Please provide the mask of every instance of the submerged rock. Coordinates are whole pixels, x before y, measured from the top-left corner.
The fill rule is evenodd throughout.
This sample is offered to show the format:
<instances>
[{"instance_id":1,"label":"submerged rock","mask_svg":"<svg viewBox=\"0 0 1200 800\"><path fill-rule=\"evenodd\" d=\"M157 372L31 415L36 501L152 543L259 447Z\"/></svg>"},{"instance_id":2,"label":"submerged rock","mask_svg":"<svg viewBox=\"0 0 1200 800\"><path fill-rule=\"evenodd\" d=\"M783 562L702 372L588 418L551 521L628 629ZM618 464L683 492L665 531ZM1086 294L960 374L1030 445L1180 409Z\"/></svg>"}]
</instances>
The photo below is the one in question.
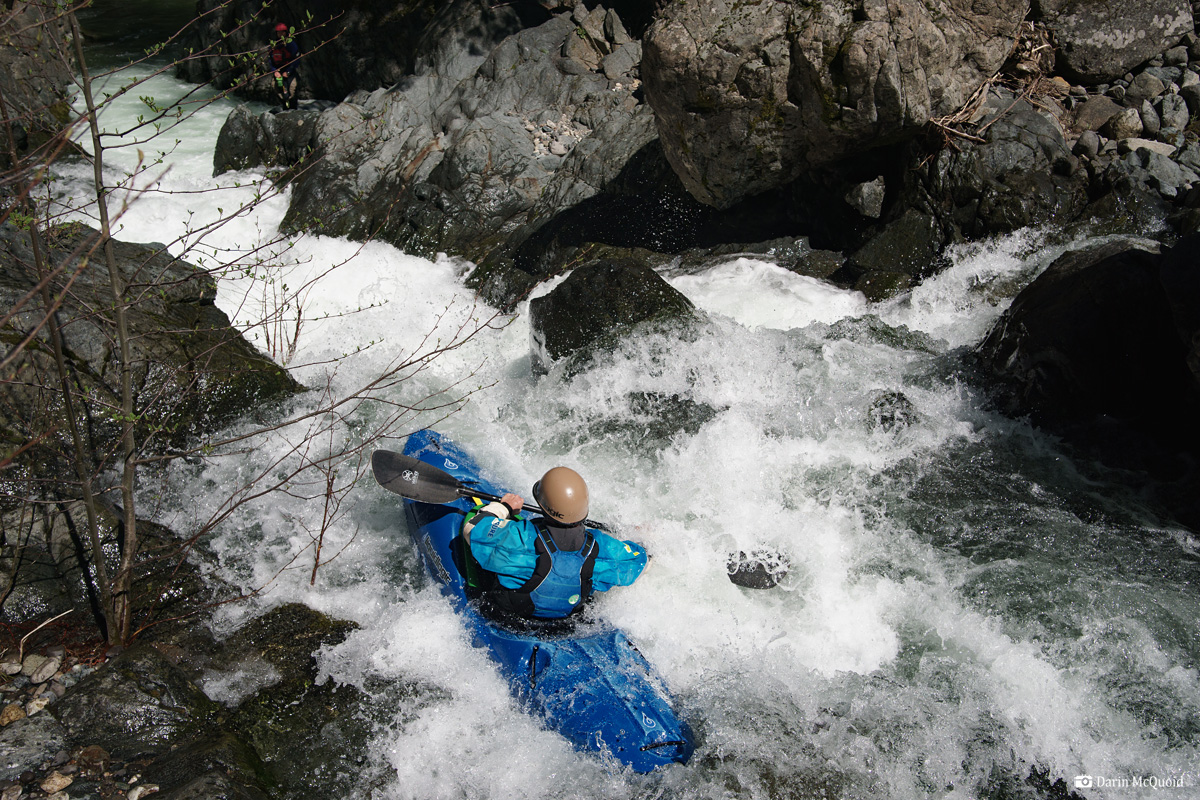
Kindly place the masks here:
<instances>
[{"instance_id":1,"label":"submerged rock","mask_svg":"<svg viewBox=\"0 0 1200 800\"><path fill-rule=\"evenodd\" d=\"M727 574L730 581L736 585L752 589L767 589L774 588L787 576L791 566L789 559L776 551L766 550L756 550L749 553L742 551L730 556L727 562Z\"/></svg>"},{"instance_id":2,"label":"submerged rock","mask_svg":"<svg viewBox=\"0 0 1200 800\"><path fill-rule=\"evenodd\" d=\"M897 391L889 391L880 394L872 402L868 412L868 425L873 430L880 430L890 433L906 428L917 422L919 418L913 404L904 393Z\"/></svg>"}]
</instances>

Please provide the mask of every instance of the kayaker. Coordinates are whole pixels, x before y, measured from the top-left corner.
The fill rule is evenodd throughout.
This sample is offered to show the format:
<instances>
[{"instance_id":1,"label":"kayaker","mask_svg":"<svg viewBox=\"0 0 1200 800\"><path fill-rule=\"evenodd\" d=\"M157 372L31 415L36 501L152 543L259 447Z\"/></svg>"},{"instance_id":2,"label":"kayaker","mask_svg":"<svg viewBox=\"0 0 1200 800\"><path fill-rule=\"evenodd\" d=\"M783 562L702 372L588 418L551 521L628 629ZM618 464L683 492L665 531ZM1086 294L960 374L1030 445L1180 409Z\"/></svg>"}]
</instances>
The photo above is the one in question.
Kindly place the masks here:
<instances>
[{"instance_id":1,"label":"kayaker","mask_svg":"<svg viewBox=\"0 0 1200 800\"><path fill-rule=\"evenodd\" d=\"M463 531L472 555L483 569L495 575L497 586L484 594L498 609L528 618L554 619L565 617L581 609L593 592L632 584L644 570L649 558L641 544L620 540L604 532L584 527L589 501L586 483L578 473L568 467L554 467L533 486L533 496L547 516L530 519L518 515L525 504L521 496L506 492L498 502L487 503L467 518Z\"/></svg>"},{"instance_id":2,"label":"kayaker","mask_svg":"<svg viewBox=\"0 0 1200 800\"><path fill-rule=\"evenodd\" d=\"M267 67L271 71L274 89L281 106L285 109L297 109L299 47L295 39L289 36L289 27L281 22L276 24L274 30L275 34L267 55Z\"/></svg>"}]
</instances>

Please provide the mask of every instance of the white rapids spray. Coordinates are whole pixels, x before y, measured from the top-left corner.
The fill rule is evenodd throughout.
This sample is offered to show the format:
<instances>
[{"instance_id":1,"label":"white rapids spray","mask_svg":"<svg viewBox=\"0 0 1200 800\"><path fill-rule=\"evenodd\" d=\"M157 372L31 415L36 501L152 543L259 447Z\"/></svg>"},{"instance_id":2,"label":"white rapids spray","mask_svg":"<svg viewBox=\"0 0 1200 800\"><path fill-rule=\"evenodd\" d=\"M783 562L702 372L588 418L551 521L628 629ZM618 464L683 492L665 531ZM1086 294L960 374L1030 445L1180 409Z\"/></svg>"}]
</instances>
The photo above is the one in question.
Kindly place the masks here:
<instances>
[{"instance_id":1,"label":"white rapids spray","mask_svg":"<svg viewBox=\"0 0 1200 800\"><path fill-rule=\"evenodd\" d=\"M638 335L576 377L531 377L526 306L395 389L398 402L423 397L472 374L467 390L481 389L437 427L463 444L504 483L524 492L545 467L563 462L588 476L595 518L610 521L655 552L654 568L636 585L599 598L598 611L626 631L665 678L698 735L693 763L647 777L626 774L572 748L517 707L496 670L418 567L396 499L364 478L325 546L338 554L310 587L307 556L320 505L278 495L227 522L211 543L226 578L246 587L269 585L263 604L297 600L362 626L345 643L321 654L324 677L364 688L381 681L413 683L428 690L376 733L370 792L372 797L789 797L899 798L1008 796L1039 776L1092 797L1188 797L1199 778L1200 705L1197 570L1181 532L1147 526L1134 506L1086 484L1049 442L1022 424L995 416L963 375L961 351L978 343L1014 294L1068 245L1043 232L1029 231L954 251L952 268L901 298L882 304L744 257L671 282L709 317L689 338ZM435 335L490 315L461 284L469 264L412 257L385 245L306 236L271 250L263 260L286 267L225 276L217 302L261 344L264 331L251 327L277 282L314 284L292 362L306 385L352 386ZM271 240L286 208L286 195L271 199L199 241L187 232L254 198L261 175L211 176L211 146L228 104L218 104L174 134L181 140L157 189L122 214L120 237L135 241L177 241L172 250L210 265ZM244 455L173 473L161 520L183 531L220 501L217 488L260 466L284 445L278 436ZM756 591L734 587L724 576L729 553L775 550L790 560L791 572L776 590ZM131 150L109 160L117 171L137 162ZM159 78L151 90L168 96L181 85ZM226 625L262 608L230 608ZM183 194L218 184L220 193Z\"/></svg>"}]
</instances>

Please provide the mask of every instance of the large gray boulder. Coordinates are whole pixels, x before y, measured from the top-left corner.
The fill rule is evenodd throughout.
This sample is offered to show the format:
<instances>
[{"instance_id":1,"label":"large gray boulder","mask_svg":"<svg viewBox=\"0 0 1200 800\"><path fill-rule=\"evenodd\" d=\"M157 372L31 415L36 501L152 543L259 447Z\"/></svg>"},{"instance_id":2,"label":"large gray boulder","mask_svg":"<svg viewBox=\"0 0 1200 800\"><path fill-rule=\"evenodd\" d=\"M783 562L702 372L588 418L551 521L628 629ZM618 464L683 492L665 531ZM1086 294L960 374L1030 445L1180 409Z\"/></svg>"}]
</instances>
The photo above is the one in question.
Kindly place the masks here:
<instances>
[{"instance_id":1,"label":"large gray boulder","mask_svg":"<svg viewBox=\"0 0 1200 800\"><path fill-rule=\"evenodd\" d=\"M604 23L615 16L599 7L589 11L580 4L573 17L562 15L509 37L492 50L477 57L460 52L442 69L409 78L389 91L362 93L322 115L317 124L318 151L312 167L297 178L284 228L299 229L315 224L318 232L362 238L379 235L412 253L452 252L479 262L497 254L506 254L563 209L577 206L617 180L630 159L657 139L651 110L637 99L636 62L624 61L627 73L612 79L605 72L605 55L636 48L634 42L621 43L620 27Z\"/></svg>"},{"instance_id":2,"label":"large gray boulder","mask_svg":"<svg viewBox=\"0 0 1200 800\"><path fill-rule=\"evenodd\" d=\"M1035 10L1038 17L1053 34L1057 47L1058 68L1070 80L1089 85L1104 83L1124 75L1133 68L1166 51L1194 28L1191 6L1187 0L1150 0L1133 4L1116 0L1036 0Z\"/></svg>"},{"instance_id":3,"label":"large gray boulder","mask_svg":"<svg viewBox=\"0 0 1200 800\"><path fill-rule=\"evenodd\" d=\"M912 134L932 118L956 111L1001 66L1012 48L1016 22L1027 14L1027 0L1004 0L983 4L954 0L925 3L908 0L888 4L847 0L819 3L778 0L750 3L717 0L707 3L666 3L644 39L643 80L667 157L693 196L705 203L724 209L744 198L787 183L812 166L840 159Z\"/></svg>"},{"instance_id":4,"label":"large gray boulder","mask_svg":"<svg viewBox=\"0 0 1200 800\"><path fill-rule=\"evenodd\" d=\"M140 420L139 437L154 430L162 447L176 446L193 436L301 388L285 370L255 350L230 323L228 317L215 306L216 282L207 272L170 255L165 246L112 241L112 249L126 285L131 346L135 412ZM96 252L98 232L74 222L50 231L43 242L45 262L63 269L51 284L53 296L65 296L58 313L70 373L80 396L90 400L77 407L98 458L105 456L118 440L120 427L110 409L120 407L119 356L111 310L114 304L103 256ZM0 387L0 434L8 445L36 444L23 458L37 458L44 448L37 446L39 432L67 429L40 297L36 294L0 330L15 342L37 332L12 366L14 379ZM12 308L39 283L29 234L7 224L0 226L0 306Z\"/></svg>"},{"instance_id":5,"label":"large gray boulder","mask_svg":"<svg viewBox=\"0 0 1200 800\"><path fill-rule=\"evenodd\" d=\"M285 370L254 349L215 304L216 286L212 275L168 254L164 246L113 242L112 248L127 288L135 436L146 455L191 445L197 436L302 389ZM79 512L69 504L82 496L76 480L77 458L42 297L36 290L38 275L28 233L6 224L0 227L0 305L8 309L24 303L0 328L6 342L29 342L13 355L8 378L0 388L0 454L13 460L11 495L59 504L38 515L39 525L22 525L7 533L5 545L16 546L15 531L26 537L46 527L46 572L68 587L80 587L77 563L52 543L61 524L48 518L61 511L64 521ZM83 466L90 472L102 471L120 449L123 424L120 414L122 364L113 321L111 289L103 255L97 252L97 232L76 223L48 231L41 251L50 267L63 267L50 283L52 296L64 298L55 315L61 328L65 365L72 386L72 407L89 462ZM24 617L73 601L87 607L87 598L70 589L5 611ZM106 528L116 538L116 525ZM0 559L14 555L6 549Z\"/></svg>"},{"instance_id":6,"label":"large gray boulder","mask_svg":"<svg viewBox=\"0 0 1200 800\"><path fill-rule=\"evenodd\" d=\"M1088 454L1114 466L1144 471L1160 482L1150 491L1187 525L1200 526L1200 498L1195 491L1200 440L1200 260L1200 236L1191 236L1161 255L1142 243L1123 241L1065 254L1017 296L979 350L985 367L1002 382L1008 412L1029 415Z\"/></svg>"},{"instance_id":7,"label":"large gray boulder","mask_svg":"<svg viewBox=\"0 0 1200 800\"><path fill-rule=\"evenodd\" d=\"M259 167L274 168L288 168L299 164L310 154L316 143L316 122L320 112L306 109L270 113L254 114L247 105L239 105L228 116L219 133L214 150L214 176L232 170L241 170Z\"/></svg>"}]
</instances>

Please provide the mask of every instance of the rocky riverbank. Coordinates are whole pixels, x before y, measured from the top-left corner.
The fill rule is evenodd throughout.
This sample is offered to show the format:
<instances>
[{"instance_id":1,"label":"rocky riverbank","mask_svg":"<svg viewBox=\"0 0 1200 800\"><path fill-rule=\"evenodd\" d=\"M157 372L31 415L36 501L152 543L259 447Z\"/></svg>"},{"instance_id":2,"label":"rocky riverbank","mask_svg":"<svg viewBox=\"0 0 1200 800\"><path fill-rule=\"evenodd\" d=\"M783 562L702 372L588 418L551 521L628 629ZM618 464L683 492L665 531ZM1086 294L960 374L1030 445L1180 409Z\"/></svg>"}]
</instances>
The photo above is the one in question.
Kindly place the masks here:
<instances>
[{"instance_id":1,"label":"rocky riverbank","mask_svg":"<svg viewBox=\"0 0 1200 800\"><path fill-rule=\"evenodd\" d=\"M319 679L319 650L339 644L355 626L327 618L303 606L286 604L254 620L218 641L201 625L178 625L149 633L128 650L112 649L107 658L79 660L78 654L51 645L23 655L7 652L0 659L4 674L0 718L0 794L7 800L31 797L137 800L152 793L166 800L299 798L347 796L370 779L363 771L374 723L392 718L398 708L419 705L424 691L418 686L393 685L362 690Z\"/></svg>"},{"instance_id":2,"label":"rocky riverbank","mask_svg":"<svg viewBox=\"0 0 1200 800\"><path fill-rule=\"evenodd\" d=\"M287 225L356 238L381 237L411 252L460 254L480 264L472 279L494 301L507 305L539 281L577 262L582 248L600 244L675 255L688 248L766 250L761 243L790 237L803 250L838 254L822 275L879 300L938 270L944 245L1040 224L1136 232L1168 220L1167 236L1195 228L1197 145L1189 127L1200 97L1196 36L1190 7L1163 1L1152 8L1092 15L1023 5L962 8L943 18L913 7L907 27L891 25L868 9L861 20L846 17L852 4L827 6L819 12L777 0L766 3L667 4L649 24L626 25L617 8L594 3L560 3L546 21L509 32L527 19L487 17L481 4L461 2L435 19L411 16L427 37L442 36L400 81L379 89L370 75L335 108L291 112L274 121L238 113L229 120L214 158L216 169L304 164L296 176ZM1137 48L1095 48L1088 37L1130 35Z\"/></svg>"}]
</instances>

